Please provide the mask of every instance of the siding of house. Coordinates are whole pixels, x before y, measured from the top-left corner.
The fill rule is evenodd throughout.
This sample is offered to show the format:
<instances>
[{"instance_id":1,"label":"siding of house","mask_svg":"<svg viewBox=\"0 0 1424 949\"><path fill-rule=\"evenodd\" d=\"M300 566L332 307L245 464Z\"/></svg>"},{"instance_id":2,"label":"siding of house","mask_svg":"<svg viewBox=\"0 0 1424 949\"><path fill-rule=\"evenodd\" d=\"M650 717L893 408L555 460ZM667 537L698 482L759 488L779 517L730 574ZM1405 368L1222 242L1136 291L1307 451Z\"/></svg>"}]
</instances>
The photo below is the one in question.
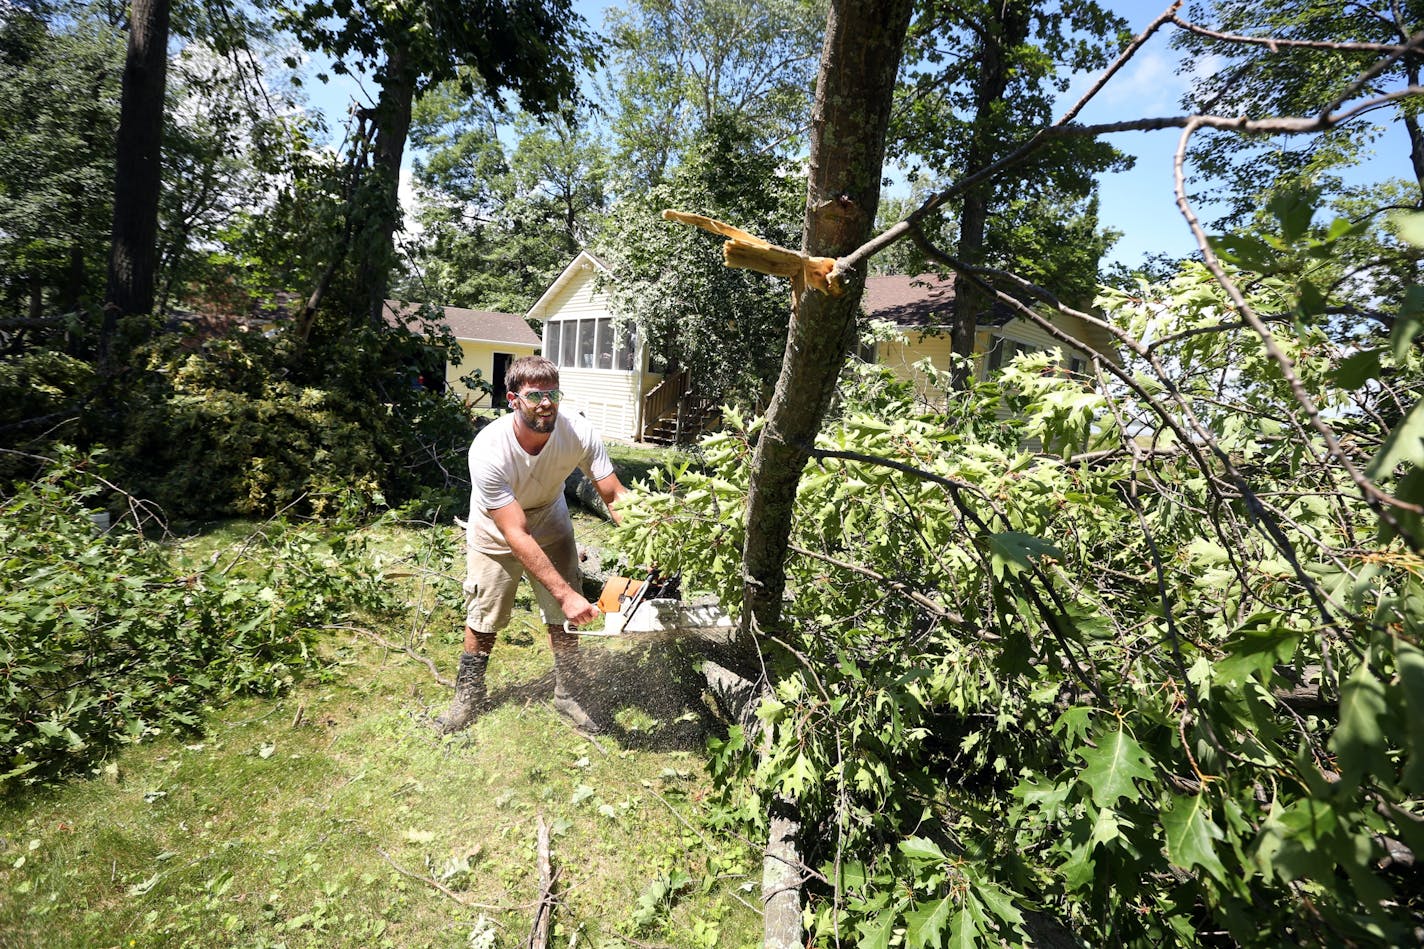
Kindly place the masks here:
<instances>
[{"instance_id":1,"label":"siding of house","mask_svg":"<svg viewBox=\"0 0 1424 949\"><path fill-rule=\"evenodd\" d=\"M560 368L560 386L566 394L560 411L582 413L600 434L608 438L636 439L636 410L641 400L641 394L638 390L638 376L634 373L616 371Z\"/></svg>"},{"instance_id":2,"label":"siding of house","mask_svg":"<svg viewBox=\"0 0 1424 949\"><path fill-rule=\"evenodd\" d=\"M1058 348L1062 350L1065 361L1077 353L1056 339L1047 332L1035 324L1017 318L1010 321L998 334L1046 351ZM1081 321L1073 319L1071 325L1067 322L1067 318L1060 317L1055 319L1054 323L1068 333L1076 335L1081 333Z\"/></svg>"},{"instance_id":3,"label":"siding of house","mask_svg":"<svg viewBox=\"0 0 1424 949\"><path fill-rule=\"evenodd\" d=\"M948 333L930 334L911 329L904 331L900 339L878 343L876 351L876 361L891 369L897 377L910 381L915 379L914 364L928 358L937 369L948 370L951 364L952 342ZM983 379L987 364L984 358L998 335L1046 351L1058 348L1063 350L1065 360L1072 357L1076 352L1036 325L1023 320L1013 319L1001 329L981 330L976 336L976 351L978 376ZM1071 326L1065 320L1060 324L1069 334L1079 330L1080 321L1074 320Z\"/></svg>"},{"instance_id":4,"label":"siding of house","mask_svg":"<svg viewBox=\"0 0 1424 949\"><path fill-rule=\"evenodd\" d=\"M449 393L457 398L466 399L475 407L489 407L489 395L472 390L459 381L459 377L472 374L476 369L481 371L482 379L493 381L494 354L498 352L509 354L515 358L536 354L536 347L512 343L493 343L482 341L460 340L461 361L458 366L446 364L446 382Z\"/></svg>"},{"instance_id":5,"label":"siding of house","mask_svg":"<svg viewBox=\"0 0 1424 949\"><path fill-rule=\"evenodd\" d=\"M952 349L952 340L948 333L927 335L917 330L907 330L896 340L880 342L876 349L876 361L890 369L897 378L916 383L917 389L923 388L923 376L913 370L914 364L928 358L937 369L948 371Z\"/></svg>"},{"instance_id":6,"label":"siding of house","mask_svg":"<svg viewBox=\"0 0 1424 949\"><path fill-rule=\"evenodd\" d=\"M560 386L565 394L561 411L582 413L605 438L636 439L638 435L638 413L643 395L662 379L660 374L646 372L646 347L639 344L636 357L634 371L560 366ZM545 303L539 314L545 321L545 327L552 321L611 319L606 295L596 289L596 269L589 264L575 274L564 287ZM544 353L557 362L555 354Z\"/></svg>"}]
</instances>

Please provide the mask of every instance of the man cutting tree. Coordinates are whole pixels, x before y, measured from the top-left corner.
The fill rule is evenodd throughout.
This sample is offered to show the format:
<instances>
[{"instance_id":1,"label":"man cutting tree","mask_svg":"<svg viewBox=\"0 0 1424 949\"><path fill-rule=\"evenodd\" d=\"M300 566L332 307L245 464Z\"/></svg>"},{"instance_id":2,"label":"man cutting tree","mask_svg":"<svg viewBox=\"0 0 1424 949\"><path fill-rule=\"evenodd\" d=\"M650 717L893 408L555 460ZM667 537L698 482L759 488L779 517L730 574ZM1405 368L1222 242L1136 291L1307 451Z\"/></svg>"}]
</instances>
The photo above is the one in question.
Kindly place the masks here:
<instances>
[{"instance_id":1,"label":"man cutting tree","mask_svg":"<svg viewBox=\"0 0 1424 949\"><path fill-rule=\"evenodd\" d=\"M579 663L577 635L565 632L565 621L577 625L593 621L599 610L582 595L577 547L563 489L566 477L577 466L594 484L616 522L622 520L612 506L625 492L598 434L584 417L560 415L559 370L544 357L528 356L514 361L505 374L511 412L482 429L468 450L472 489L467 532L466 623L454 699L449 709L433 721L437 732L447 734L467 728L487 705L486 668L498 631L508 625L519 580L528 573L549 635L555 664L554 707L580 731L591 735L601 730L577 700L587 682Z\"/></svg>"}]
</instances>

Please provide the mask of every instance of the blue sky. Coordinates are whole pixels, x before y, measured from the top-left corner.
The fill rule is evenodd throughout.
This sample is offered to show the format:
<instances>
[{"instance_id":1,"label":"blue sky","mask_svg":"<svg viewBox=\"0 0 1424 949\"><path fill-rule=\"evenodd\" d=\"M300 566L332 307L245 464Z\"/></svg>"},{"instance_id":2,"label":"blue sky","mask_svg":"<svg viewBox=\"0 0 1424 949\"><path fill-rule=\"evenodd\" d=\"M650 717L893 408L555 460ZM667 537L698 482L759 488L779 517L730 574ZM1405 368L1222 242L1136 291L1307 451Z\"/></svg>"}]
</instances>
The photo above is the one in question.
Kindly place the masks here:
<instances>
[{"instance_id":1,"label":"blue sky","mask_svg":"<svg viewBox=\"0 0 1424 949\"><path fill-rule=\"evenodd\" d=\"M1197 249L1189 229L1176 206L1173 190L1173 156L1181 133L1176 129L1147 132L1121 133L1107 137L1115 146L1137 158L1133 170L1105 175L1100 179L1101 223L1124 234L1108 254L1108 260L1136 265L1146 254L1161 253L1174 257L1186 256ZM1169 44L1174 27L1162 29L1092 102L1078 120L1087 123L1183 114L1178 104L1187 82L1177 71L1181 56ZM1397 124L1375 145L1376 157L1357 171L1360 180L1377 180L1408 175L1408 142ZM312 80L305 86L314 108L324 111L333 130L341 128L351 96L369 101L353 80L336 77L328 85ZM1165 10L1168 0L1107 0L1108 6L1126 18L1136 34ZM609 0L576 0L575 7L595 28L600 27ZM1061 112L1078 99L1087 87L1091 77L1078 77L1067 94ZM1209 209L1197 208L1198 217L1205 222L1212 218Z\"/></svg>"},{"instance_id":2,"label":"blue sky","mask_svg":"<svg viewBox=\"0 0 1424 949\"><path fill-rule=\"evenodd\" d=\"M1125 234L1108 257L1134 265L1148 253L1166 253L1176 258L1196 251L1196 242L1175 203L1173 157L1180 141L1180 130L1120 133L1105 138L1137 159L1132 171L1105 175L1100 179L1101 221ZM1188 83L1177 71L1182 56L1169 43L1177 28L1169 26L1159 31L1083 112L1078 121L1088 124L1120 121L1129 118L1181 115L1180 99ZM1408 163L1409 145L1403 129L1396 124L1375 145L1375 157L1352 176L1361 182L1413 175ZM1126 19L1135 34L1142 31L1167 8L1167 0L1109 0L1108 5ZM1088 89L1088 78L1075 83L1068 93L1065 110ZM1195 214L1205 224L1213 217L1208 209L1196 207Z\"/></svg>"}]
</instances>

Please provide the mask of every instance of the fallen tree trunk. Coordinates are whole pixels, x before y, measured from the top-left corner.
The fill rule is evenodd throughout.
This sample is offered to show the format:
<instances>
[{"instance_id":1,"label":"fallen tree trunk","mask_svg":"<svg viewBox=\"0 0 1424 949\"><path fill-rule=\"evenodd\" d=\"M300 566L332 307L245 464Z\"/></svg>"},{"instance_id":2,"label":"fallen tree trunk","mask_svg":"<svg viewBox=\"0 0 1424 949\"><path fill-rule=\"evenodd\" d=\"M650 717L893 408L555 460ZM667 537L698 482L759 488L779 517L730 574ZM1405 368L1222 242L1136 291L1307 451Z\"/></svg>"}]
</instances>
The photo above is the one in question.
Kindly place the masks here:
<instances>
[{"instance_id":1,"label":"fallen tree trunk","mask_svg":"<svg viewBox=\"0 0 1424 949\"><path fill-rule=\"evenodd\" d=\"M803 862L799 842L801 828L793 802L780 798L770 815L767 845L764 850L762 889L764 946L768 949L800 949L804 944L801 915L801 894ZM708 684L710 693L729 722L743 726L749 740L754 740L760 722L754 712L766 694L765 683L759 689L756 682L711 659L701 664L701 671Z\"/></svg>"},{"instance_id":2,"label":"fallen tree trunk","mask_svg":"<svg viewBox=\"0 0 1424 949\"><path fill-rule=\"evenodd\" d=\"M763 866L762 898L764 909L764 946L768 949L802 949L804 942L802 931L801 869L802 861L798 840L801 828L795 816L795 807L790 801L779 800L770 821Z\"/></svg>"}]
</instances>

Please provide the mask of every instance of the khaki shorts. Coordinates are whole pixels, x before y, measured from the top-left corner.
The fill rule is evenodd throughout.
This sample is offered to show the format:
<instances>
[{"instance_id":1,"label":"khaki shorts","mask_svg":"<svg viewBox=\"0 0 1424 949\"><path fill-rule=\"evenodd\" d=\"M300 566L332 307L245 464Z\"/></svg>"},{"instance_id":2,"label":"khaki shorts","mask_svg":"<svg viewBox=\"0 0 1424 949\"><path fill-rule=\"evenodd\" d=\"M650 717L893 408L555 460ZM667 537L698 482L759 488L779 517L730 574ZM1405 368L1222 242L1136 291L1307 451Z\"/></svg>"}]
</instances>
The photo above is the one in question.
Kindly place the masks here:
<instances>
[{"instance_id":1,"label":"khaki shorts","mask_svg":"<svg viewBox=\"0 0 1424 949\"><path fill-rule=\"evenodd\" d=\"M512 613L517 588L521 578L527 574L523 565L514 554L491 554L469 548L467 552L467 574L463 587L466 611L466 625L479 632L498 632L508 624ZM541 547L562 577L577 591L582 586L576 543L571 534ZM531 575L529 579L533 587L543 620L547 625L562 625L566 618L557 599Z\"/></svg>"}]
</instances>

